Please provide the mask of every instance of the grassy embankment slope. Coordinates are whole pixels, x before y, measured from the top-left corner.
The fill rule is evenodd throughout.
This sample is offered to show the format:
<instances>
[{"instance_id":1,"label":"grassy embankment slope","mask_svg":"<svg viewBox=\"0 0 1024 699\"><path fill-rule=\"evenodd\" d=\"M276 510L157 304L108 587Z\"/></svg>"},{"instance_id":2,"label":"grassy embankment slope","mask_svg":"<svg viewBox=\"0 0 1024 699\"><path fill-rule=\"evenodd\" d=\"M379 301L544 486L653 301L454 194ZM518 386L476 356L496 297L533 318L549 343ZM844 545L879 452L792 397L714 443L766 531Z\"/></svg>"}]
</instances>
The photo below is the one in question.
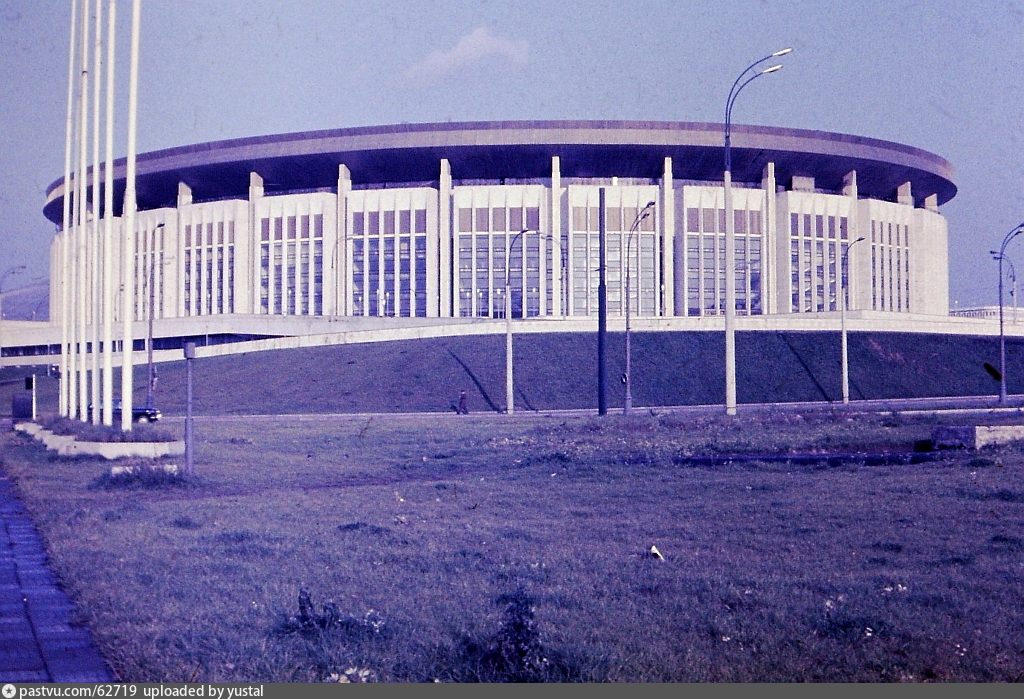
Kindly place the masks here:
<instances>
[{"instance_id":1,"label":"grassy embankment slope","mask_svg":"<svg viewBox=\"0 0 1024 699\"><path fill-rule=\"evenodd\" d=\"M195 409L203 414L446 411L457 401L459 389L467 389L471 411L504 409L504 335L379 343L263 352L196 360ZM882 333L850 333L850 391L853 399L998 394L998 385L982 366L987 362L998 367L998 338ZM743 402L837 401L840 397L839 335L833 332L742 332L737 335L738 399ZM635 333L633 347L634 405L649 406L722 403L724 394L723 338L720 332ZM517 406L519 410L596 407L596 334L536 334L515 336ZM157 404L166 414L184 413L184 364L158 364ZM608 342L609 403L622 405L623 334L611 333ZM1009 392L1024 392L1024 344L1008 343ZM55 410L56 381L42 380L42 410ZM145 367L136 367L135 388L139 401L145 396ZM0 388L1 412L9 411L11 383Z\"/></svg>"}]
</instances>

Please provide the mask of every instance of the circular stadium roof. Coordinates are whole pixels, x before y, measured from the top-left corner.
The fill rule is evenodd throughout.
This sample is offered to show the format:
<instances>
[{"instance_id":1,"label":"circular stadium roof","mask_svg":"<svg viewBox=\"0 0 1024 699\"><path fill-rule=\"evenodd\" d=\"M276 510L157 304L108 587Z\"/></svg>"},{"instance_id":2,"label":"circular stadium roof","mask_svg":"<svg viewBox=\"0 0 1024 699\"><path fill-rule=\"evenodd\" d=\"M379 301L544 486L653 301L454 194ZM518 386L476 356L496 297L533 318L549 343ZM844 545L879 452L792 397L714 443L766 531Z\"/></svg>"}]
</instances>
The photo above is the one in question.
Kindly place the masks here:
<instances>
[{"instance_id":1,"label":"circular stadium roof","mask_svg":"<svg viewBox=\"0 0 1024 699\"><path fill-rule=\"evenodd\" d=\"M617 177L660 179L666 157L672 157L675 179L721 182L724 167L723 124L690 122L591 121L501 121L373 126L250 137L182 146L140 154L137 160L137 197L139 210L176 206L178 182L191 186L196 201L248 197L249 172L257 172L264 178L267 194L336 187L339 163L349 167L354 185L437 181L440 159L449 159L455 181L550 178L551 156L559 156L562 177L594 178ZM813 176L816 188L839 191L845 174L856 169L860 196L890 200L899 186L909 181L917 204L934 193L942 205L956 195L951 163L932 153L893 142L829 132L772 127L732 125L732 164L734 181L757 183L767 162L775 162L777 182L786 183L794 176ZM60 224L64 188L62 177L49 185L43 215ZM115 202L123 201L125 159L115 160Z\"/></svg>"}]
</instances>

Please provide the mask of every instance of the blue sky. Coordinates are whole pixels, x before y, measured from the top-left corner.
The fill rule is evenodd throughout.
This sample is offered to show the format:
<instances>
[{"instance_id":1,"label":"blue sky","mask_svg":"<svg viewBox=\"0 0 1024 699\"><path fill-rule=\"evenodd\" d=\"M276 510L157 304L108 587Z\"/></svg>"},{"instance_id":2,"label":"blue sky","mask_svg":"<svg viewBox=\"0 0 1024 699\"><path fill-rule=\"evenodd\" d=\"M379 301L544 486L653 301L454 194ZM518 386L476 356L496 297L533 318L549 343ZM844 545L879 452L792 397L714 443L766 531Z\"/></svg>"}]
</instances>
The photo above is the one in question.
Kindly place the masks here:
<instances>
[{"instance_id":1,"label":"blue sky","mask_svg":"<svg viewBox=\"0 0 1024 699\"><path fill-rule=\"evenodd\" d=\"M734 122L826 130L891 140L932 151L953 163L960 194L942 209L950 221L951 305L996 303L996 265L987 254L1024 216L1024 0L857 1L632 2L523 0L427 1L309 0L143 0L139 151L239 136L387 123L505 119L631 119L721 121L725 96L735 76L749 62L780 47L794 46L783 70L745 89L734 113ZM45 187L63 172L69 2L62 0L0 0L0 155L5 181L0 193L0 267L27 264L22 281L47 274L47 248L54 228L41 215ZM119 100L117 156L125 151L129 0L119 0ZM1017 242L1007 250L1024 270L1024 251Z\"/></svg>"}]
</instances>

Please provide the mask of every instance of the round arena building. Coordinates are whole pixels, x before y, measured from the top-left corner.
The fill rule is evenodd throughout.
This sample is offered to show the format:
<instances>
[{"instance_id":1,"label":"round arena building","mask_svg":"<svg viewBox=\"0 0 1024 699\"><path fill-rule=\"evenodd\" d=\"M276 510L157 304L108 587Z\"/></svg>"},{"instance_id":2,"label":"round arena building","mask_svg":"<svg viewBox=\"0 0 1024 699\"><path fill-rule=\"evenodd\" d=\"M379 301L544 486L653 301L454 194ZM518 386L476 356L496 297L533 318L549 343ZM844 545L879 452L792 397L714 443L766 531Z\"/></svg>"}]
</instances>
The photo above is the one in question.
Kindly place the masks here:
<instances>
[{"instance_id":1,"label":"round arena building","mask_svg":"<svg viewBox=\"0 0 1024 699\"><path fill-rule=\"evenodd\" d=\"M146 153L138 156L134 319L156 319L159 337L178 338L212 331L242 337L312 333L318 321L429 319L504 319L508 287L513 318L578 319L597 317L601 237L604 230L608 313L613 317L624 315L627 282L633 317L675 320L673 327L686 327L686 320L724 314L726 218L721 123L588 121L529 121L392 125L296 133L211 142ZM740 317L835 314L845 289L849 309L882 319L948 315L947 224L938 208L956 194L950 163L931 153L891 142L827 132L733 125L731 155L735 242L736 312ZM61 179L49 186L43 213L59 227L52 252L51 317L60 318L61 245L77 231L63 228L65 185ZM125 162L116 162L114 202L123 201ZM91 172L84 177L86 207L93 202ZM114 210L117 239L123 236L121 212Z\"/></svg>"}]
</instances>

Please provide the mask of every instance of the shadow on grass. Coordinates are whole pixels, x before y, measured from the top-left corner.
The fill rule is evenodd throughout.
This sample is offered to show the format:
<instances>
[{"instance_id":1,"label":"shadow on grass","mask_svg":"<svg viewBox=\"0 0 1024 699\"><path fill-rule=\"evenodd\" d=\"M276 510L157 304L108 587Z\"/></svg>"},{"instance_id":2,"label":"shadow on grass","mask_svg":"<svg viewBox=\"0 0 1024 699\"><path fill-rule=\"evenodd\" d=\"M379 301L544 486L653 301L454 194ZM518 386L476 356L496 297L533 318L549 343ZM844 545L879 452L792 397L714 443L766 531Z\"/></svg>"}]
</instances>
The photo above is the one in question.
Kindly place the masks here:
<instances>
[{"instance_id":1,"label":"shadow on grass","mask_svg":"<svg viewBox=\"0 0 1024 699\"><path fill-rule=\"evenodd\" d=\"M459 356L449 349L448 352L455 361L462 367L476 387L481 395L492 411L496 412L500 412L499 408L493 401L474 372L470 368Z\"/></svg>"}]
</instances>

